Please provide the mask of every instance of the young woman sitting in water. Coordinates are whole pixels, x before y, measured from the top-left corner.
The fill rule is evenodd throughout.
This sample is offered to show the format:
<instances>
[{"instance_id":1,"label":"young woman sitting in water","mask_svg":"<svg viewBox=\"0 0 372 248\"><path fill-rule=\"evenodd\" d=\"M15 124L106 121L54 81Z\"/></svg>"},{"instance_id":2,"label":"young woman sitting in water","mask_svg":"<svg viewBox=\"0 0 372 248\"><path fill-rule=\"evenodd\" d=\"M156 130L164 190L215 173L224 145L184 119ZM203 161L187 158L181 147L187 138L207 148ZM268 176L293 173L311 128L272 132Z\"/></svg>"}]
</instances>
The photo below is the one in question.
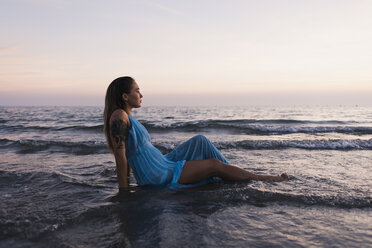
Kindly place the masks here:
<instances>
[{"instance_id":1,"label":"young woman sitting in water","mask_svg":"<svg viewBox=\"0 0 372 248\"><path fill-rule=\"evenodd\" d=\"M218 177L224 180L257 180L278 182L290 179L285 173L280 176L262 175L258 175L238 167L230 164L208 139L201 135L196 136L178 146L171 152L165 155L152 145L149 134L145 128L132 116L132 109L141 107L142 97L139 87L133 78L129 77L121 77L114 80L109 86L106 93L104 115L104 131L110 151L114 154L115 158L119 189L129 188L129 180L130 168L132 168L136 180L139 185L168 185L178 187L185 187L198 185L213 181L213 177Z\"/></svg>"}]
</instances>

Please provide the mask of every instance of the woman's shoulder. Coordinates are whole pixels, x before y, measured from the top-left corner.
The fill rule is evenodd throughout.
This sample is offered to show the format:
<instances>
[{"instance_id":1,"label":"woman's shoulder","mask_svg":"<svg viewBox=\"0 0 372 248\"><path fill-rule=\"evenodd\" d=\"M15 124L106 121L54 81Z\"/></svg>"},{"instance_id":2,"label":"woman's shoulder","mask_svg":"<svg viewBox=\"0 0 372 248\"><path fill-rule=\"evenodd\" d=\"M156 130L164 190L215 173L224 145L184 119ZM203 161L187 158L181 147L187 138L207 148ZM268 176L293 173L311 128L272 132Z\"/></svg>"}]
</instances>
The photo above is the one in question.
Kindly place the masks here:
<instances>
[{"instance_id":1,"label":"woman's shoulder","mask_svg":"<svg viewBox=\"0 0 372 248\"><path fill-rule=\"evenodd\" d=\"M123 121L128 124L130 123L129 120L128 114L122 109L117 109L111 114L110 121L111 122L118 119Z\"/></svg>"}]
</instances>

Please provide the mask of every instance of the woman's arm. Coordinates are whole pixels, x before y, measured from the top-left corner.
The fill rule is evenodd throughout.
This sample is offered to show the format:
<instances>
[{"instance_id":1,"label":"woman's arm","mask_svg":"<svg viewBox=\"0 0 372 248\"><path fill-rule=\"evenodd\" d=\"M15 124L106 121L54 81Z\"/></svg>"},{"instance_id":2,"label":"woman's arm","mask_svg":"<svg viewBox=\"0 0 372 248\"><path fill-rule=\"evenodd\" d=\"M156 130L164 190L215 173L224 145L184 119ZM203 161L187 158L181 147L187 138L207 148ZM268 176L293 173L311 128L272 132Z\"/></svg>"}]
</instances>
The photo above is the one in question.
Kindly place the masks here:
<instances>
[{"instance_id":1,"label":"woman's arm","mask_svg":"<svg viewBox=\"0 0 372 248\"><path fill-rule=\"evenodd\" d=\"M129 188L129 172L127 160L125 154L125 148L123 148L122 151L116 151L114 152L116 164L117 177L119 186L119 189L124 188Z\"/></svg>"},{"instance_id":2,"label":"woman's arm","mask_svg":"<svg viewBox=\"0 0 372 248\"><path fill-rule=\"evenodd\" d=\"M130 172L125 153L126 153L126 147L125 142L128 136L129 130L129 119L124 113L120 113L116 114L114 113L111 119L110 124L110 128L111 136L113 147L113 152L115 157L116 165L117 176L119 185L119 189L128 188L129 186L129 172Z\"/></svg>"}]
</instances>

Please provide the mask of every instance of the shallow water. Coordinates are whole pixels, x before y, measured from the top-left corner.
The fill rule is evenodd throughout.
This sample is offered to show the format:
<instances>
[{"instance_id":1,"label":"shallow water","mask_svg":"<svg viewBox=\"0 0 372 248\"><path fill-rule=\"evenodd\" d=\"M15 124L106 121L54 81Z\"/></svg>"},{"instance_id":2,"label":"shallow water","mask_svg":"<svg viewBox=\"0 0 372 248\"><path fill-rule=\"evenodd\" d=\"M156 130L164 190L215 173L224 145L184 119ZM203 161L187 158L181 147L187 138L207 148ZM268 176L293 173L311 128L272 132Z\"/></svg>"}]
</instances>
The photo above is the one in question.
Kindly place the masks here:
<instances>
[{"instance_id":1,"label":"shallow water","mask_svg":"<svg viewBox=\"0 0 372 248\"><path fill-rule=\"evenodd\" d=\"M145 107L136 111L134 116L148 128L154 144L164 153L171 151L176 145L196 134L203 134L216 145L231 163L258 173L275 175L285 171L293 177L290 181L281 183L253 182L220 182L190 189L172 189L165 187L138 187L132 175L132 187L130 191L118 194L113 156L107 152L102 131L102 107L0 107L0 247L173 247L177 246L198 247L243 247L309 247L313 246L340 247L370 247L372 243L372 168L372 108L352 107L253 107L237 108Z\"/></svg>"}]
</instances>

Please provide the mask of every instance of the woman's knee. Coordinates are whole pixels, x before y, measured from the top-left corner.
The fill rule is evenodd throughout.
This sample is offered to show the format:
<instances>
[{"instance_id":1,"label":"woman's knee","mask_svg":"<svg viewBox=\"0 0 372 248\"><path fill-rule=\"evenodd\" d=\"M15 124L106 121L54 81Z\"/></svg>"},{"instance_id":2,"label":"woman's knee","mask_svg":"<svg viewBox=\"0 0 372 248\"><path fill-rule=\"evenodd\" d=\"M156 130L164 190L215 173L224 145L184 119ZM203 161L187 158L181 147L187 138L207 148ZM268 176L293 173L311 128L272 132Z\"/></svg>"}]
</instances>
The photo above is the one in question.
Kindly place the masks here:
<instances>
[{"instance_id":1,"label":"woman's knee","mask_svg":"<svg viewBox=\"0 0 372 248\"><path fill-rule=\"evenodd\" d=\"M213 176L217 176L221 173L222 165L223 167L223 162L218 159L214 158L210 158L208 159L207 160L209 165L209 169L213 175Z\"/></svg>"},{"instance_id":2,"label":"woman's knee","mask_svg":"<svg viewBox=\"0 0 372 248\"><path fill-rule=\"evenodd\" d=\"M200 134L195 136L191 139L194 140L197 144L201 144L210 143L209 139L203 135Z\"/></svg>"},{"instance_id":3,"label":"woman's knee","mask_svg":"<svg viewBox=\"0 0 372 248\"><path fill-rule=\"evenodd\" d=\"M211 164L218 165L222 164L222 161L218 160L220 159L214 158L210 158L208 159L207 159Z\"/></svg>"},{"instance_id":4,"label":"woman's knee","mask_svg":"<svg viewBox=\"0 0 372 248\"><path fill-rule=\"evenodd\" d=\"M199 135L195 135L192 139L199 140L203 141L201 140L207 140L207 139L204 135L198 134Z\"/></svg>"}]
</instances>

